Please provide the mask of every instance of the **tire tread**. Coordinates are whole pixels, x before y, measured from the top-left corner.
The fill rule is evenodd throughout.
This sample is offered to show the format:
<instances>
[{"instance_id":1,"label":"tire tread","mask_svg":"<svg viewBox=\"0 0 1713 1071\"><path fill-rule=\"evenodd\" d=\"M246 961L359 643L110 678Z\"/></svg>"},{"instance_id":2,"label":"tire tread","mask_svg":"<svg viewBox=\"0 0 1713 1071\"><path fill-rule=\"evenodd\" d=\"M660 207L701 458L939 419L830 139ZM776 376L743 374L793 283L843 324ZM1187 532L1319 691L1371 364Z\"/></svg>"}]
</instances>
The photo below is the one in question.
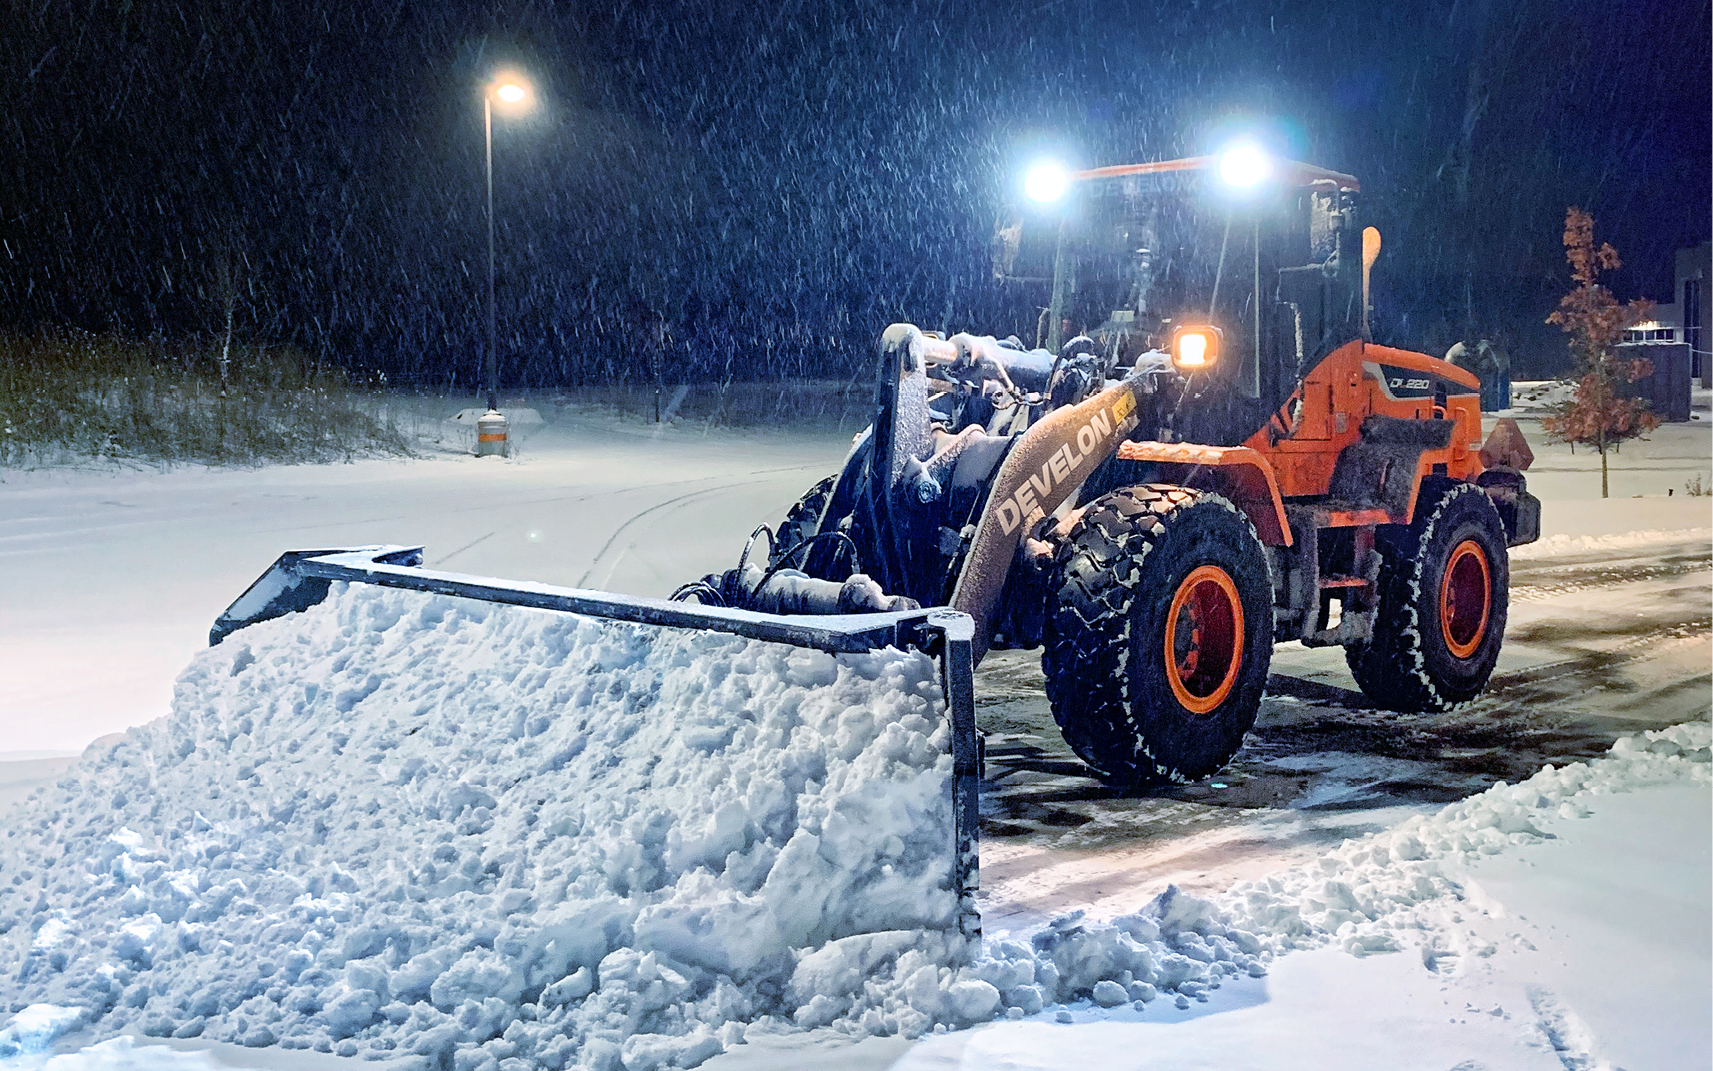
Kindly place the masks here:
<instances>
[{"instance_id":1,"label":"tire tread","mask_svg":"<svg viewBox=\"0 0 1713 1071\"><path fill-rule=\"evenodd\" d=\"M1150 484L1118 489L1091 503L1060 546L1058 558L1060 581L1049 607L1047 635L1042 659L1048 697L1067 744L1099 774L1113 782L1188 781L1210 774L1230 760L1255 717L1271 651L1271 581L1265 554L1250 520L1228 500L1217 494L1174 485ZM1236 576L1248 619L1264 622L1250 627L1241 657L1248 663L1232 696L1195 729L1219 729L1209 740L1178 739L1160 727L1169 722L1145 688L1138 690L1131 648L1137 587L1150 570L1148 556L1176 530L1179 538L1228 539L1251 573L1248 584Z\"/></svg>"}]
</instances>

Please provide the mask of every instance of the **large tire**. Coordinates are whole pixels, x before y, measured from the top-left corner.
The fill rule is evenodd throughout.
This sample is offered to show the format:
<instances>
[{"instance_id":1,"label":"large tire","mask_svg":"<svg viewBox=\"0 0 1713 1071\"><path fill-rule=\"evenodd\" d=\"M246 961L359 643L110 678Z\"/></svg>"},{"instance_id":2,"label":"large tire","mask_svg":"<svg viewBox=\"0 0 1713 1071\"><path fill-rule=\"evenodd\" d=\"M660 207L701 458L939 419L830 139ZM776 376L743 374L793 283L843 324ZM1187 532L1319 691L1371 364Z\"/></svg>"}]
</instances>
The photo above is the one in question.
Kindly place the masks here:
<instances>
[{"instance_id":1,"label":"large tire","mask_svg":"<svg viewBox=\"0 0 1713 1071\"><path fill-rule=\"evenodd\" d=\"M788 511L778 530L769 560L769 568L776 566L787 553L818 533L820 524L828 507L839 475L833 474L821 480L806 491ZM793 568L804 569L807 552L795 556L790 564Z\"/></svg>"},{"instance_id":2,"label":"large tire","mask_svg":"<svg viewBox=\"0 0 1713 1071\"><path fill-rule=\"evenodd\" d=\"M1378 607L1371 640L1346 647L1347 664L1364 694L1380 707L1401 712L1441 712L1477 696L1487 684L1501 648L1508 610L1508 555L1503 522L1487 494L1477 486L1467 483L1436 491L1434 498L1425 486L1416 521L1407 528L1381 529L1375 544L1381 555Z\"/></svg>"},{"instance_id":3,"label":"large tire","mask_svg":"<svg viewBox=\"0 0 1713 1071\"><path fill-rule=\"evenodd\" d=\"M1189 782L1215 773L1236 753L1257 715L1272 654L1272 583L1265 551L1247 517L1220 495L1171 485L1144 485L1113 491L1090 504L1060 549L1058 584L1049 601L1046 641L1042 658L1047 694L1064 737L1075 753L1105 779L1126 786L1155 781Z\"/></svg>"}]
</instances>

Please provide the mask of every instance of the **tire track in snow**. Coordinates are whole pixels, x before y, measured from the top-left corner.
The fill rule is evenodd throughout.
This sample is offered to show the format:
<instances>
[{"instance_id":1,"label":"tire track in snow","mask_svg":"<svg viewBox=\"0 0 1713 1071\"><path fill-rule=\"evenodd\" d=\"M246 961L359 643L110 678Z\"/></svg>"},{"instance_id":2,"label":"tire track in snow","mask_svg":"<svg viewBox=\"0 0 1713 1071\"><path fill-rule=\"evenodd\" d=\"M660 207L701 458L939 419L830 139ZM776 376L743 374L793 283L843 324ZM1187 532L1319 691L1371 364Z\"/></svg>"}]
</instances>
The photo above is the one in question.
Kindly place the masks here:
<instances>
[{"instance_id":1,"label":"tire track in snow","mask_svg":"<svg viewBox=\"0 0 1713 1071\"><path fill-rule=\"evenodd\" d=\"M1639 635L1612 646L1584 651L1574 656L1494 676L1483 696L1502 696L1517 689L1540 684L1587 672L1593 662L1605 670L1659 656L1673 648L1704 641L1713 629L1713 618L1680 624L1663 637L1656 633ZM1470 706L1481 706L1484 699L1476 699Z\"/></svg>"},{"instance_id":2,"label":"tire track in snow","mask_svg":"<svg viewBox=\"0 0 1713 1071\"><path fill-rule=\"evenodd\" d=\"M622 536L636 523L651 515L721 492L768 482L759 477L727 482L674 497L637 512L620 524L592 559L589 566L578 580L576 586L580 588L585 587ZM626 553L635 546L634 541L624 545L611 560L607 562L604 583L609 581ZM761 477L782 472L801 471L820 466L800 465L751 472L748 476Z\"/></svg>"},{"instance_id":3,"label":"tire track in snow","mask_svg":"<svg viewBox=\"0 0 1713 1071\"><path fill-rule=\"evenodd\" d=\"M1519 569L1512 574L1511 601L1534 601L1586 591L1617 587L1639 582L1671 580L1713 571L1713 556L1704 554L1697 557L1682 557L1656 561L1581 563L1570 566L1555 564L1546 568ZM1537 574L1569 574L1560 579L1550 579Z\"/></svg>"}]
</instances>

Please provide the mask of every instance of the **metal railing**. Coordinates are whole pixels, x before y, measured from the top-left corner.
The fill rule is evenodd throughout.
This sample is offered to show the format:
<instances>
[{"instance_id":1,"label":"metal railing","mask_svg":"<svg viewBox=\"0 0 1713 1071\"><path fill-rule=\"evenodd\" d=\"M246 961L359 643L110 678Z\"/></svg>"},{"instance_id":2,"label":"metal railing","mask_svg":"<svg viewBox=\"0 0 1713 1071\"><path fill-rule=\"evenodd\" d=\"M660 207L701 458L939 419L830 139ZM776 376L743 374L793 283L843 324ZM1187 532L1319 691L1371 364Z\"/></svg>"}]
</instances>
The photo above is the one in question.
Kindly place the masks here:
<instances>
[{"instance_id":1,"label":"metal railing","mask_svg":"<svg viewBox=\"0 0 1713 1071\"><path fill-rule=\"evenodd\" d=\"M953 886L959 897L958 925L962 934L972 941L981 935L975 896L979 881L979 809L980 745L976 730L973 691L973 618L946 608L855 615L787 616L422 569L422 548L390 545L286 552L219 616L209 635L211 647L245 626L309 608L326 599L332 581L372 584L662 627L712 631L833 653L862 653L890 647L915 649L938 659L952 735Z\"/></svg>"}]
</instances>

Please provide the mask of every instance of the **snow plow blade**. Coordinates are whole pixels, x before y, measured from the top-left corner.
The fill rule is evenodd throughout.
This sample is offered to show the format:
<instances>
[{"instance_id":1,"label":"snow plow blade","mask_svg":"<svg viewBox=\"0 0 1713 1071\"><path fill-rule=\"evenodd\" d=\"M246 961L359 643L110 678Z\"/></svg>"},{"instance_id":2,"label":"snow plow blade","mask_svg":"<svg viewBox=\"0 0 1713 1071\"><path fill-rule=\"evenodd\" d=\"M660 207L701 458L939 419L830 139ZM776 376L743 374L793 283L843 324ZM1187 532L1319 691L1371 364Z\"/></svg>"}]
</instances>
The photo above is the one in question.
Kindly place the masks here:
<instances>
[{"instance_id":1,"label":"snow plow blade","mask_svg":"<svg viewBox=\"0 0 1713 1071\"><path fill-rule=\"evenodd\" d=\"M422 569L422 546L377 545L364 547L292 551L282 554L216 621L210 632L210 647L247 626L302 611L326 599L332 582L362 583L674 629L711 631L835 654L857 654L889 648L913 648L938 660L951 731L954 886L959 896L959 925L966 938L980 937L980 922L974 899L979 880L978 861L980 746L976 731L973 694L973 620L969 615L942 607L882 613L835 615L782 615Z\"/></svg>"}]
</instances>

